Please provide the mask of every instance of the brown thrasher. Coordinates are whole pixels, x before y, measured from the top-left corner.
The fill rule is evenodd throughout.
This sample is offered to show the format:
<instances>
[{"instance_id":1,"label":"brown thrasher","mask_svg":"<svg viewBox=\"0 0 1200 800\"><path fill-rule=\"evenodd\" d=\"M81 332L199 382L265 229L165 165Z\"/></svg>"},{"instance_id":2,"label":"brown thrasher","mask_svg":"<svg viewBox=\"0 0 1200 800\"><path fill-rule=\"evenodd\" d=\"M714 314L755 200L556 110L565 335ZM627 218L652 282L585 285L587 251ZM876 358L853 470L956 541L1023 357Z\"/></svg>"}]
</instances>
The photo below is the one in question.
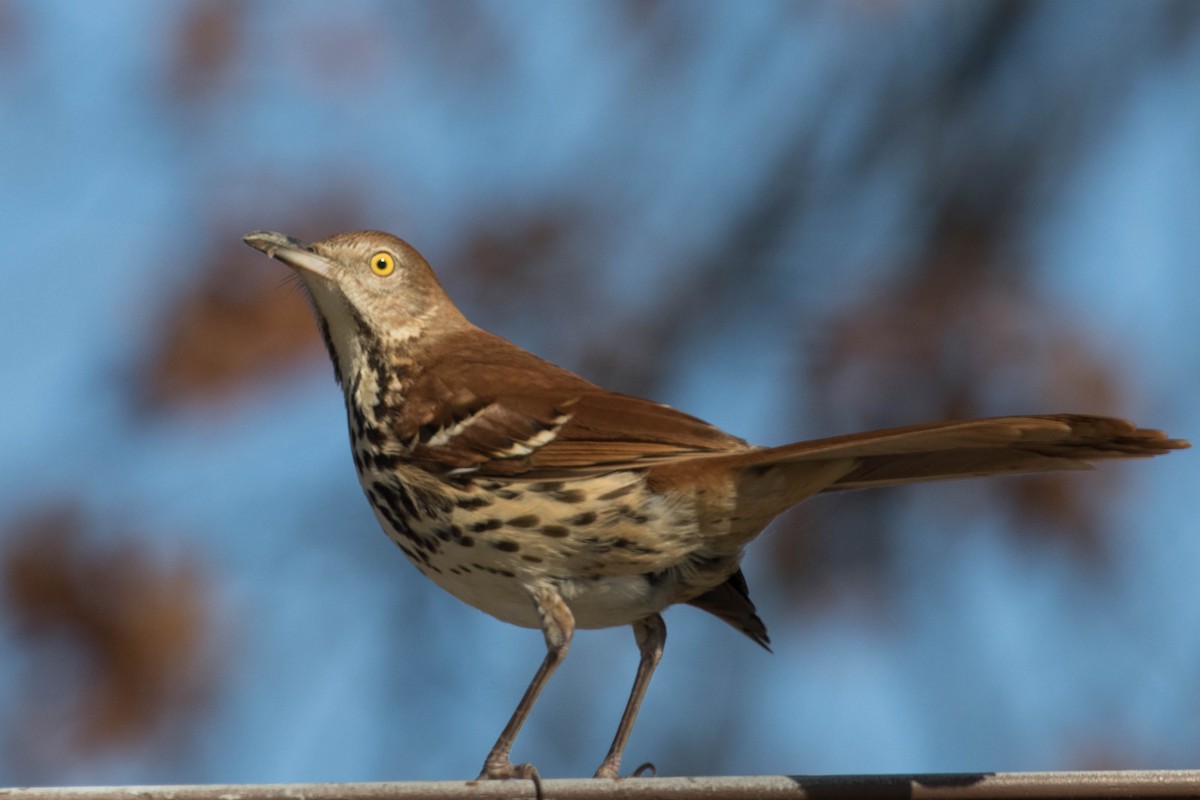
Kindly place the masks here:
<instances>
[{"instance_id":1,"label":"brown thrasher","mask_svg":"<svg viewBox=\"0 0 1200 800\"><path fill-rule=\"evenodd\" d=\"M575 629L632 625L641 656L632 690L612 745L595 776L618 777L621 757L652 674L661 657L667 631L659 612L678 602L696 606L731 624L765 648L768 638L739 567L743 549L778 513L819 492L961 477L1087 468L1091 461L1157 455L1189 445L1120 419L1072 414L1003 417L898 428L760 448L665 405L604 389L471 324L449 298L424 259L408 243L383 232L341 233L309 245L277 232L250 232L243 241L297 270L306 287L346 402L354 461L361 484L383 529L421 572L458 598L508 623L542 630L548 653L485 761L481 778L539 778L533 765L511 763L510 748L544 685L566 654Z\"/></svg>"}]
</instances>

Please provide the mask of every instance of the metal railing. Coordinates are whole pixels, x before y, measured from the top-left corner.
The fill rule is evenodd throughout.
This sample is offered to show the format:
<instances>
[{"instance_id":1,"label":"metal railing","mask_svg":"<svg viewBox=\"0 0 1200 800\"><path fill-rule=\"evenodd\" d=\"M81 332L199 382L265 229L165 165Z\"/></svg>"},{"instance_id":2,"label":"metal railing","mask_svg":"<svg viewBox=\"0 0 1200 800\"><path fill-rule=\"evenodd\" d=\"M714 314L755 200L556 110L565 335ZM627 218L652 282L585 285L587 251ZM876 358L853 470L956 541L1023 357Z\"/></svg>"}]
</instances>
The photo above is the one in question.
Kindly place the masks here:
<instances>
[{"instance_id":1,"label":"metal railing","mask_svg":"<svg viewBox=\"0 0 1200 800\"><path fill-rule=\"evenodd\" d=\"M545 800L635 800L639 798L671 800L855 800L859 798L922 800L993 800L1043 798L1200 798L1200 770L1155 770L1147 771L1110 771L841 776L775 776L627 778L618 780L576 779L544 779L543 789ZM0 788L1 800L78 800L82 798L156 800L390 800L481 798L534 798L532 782L518 781L468 781L147 786Z\"/></svg>"}]
</instances>

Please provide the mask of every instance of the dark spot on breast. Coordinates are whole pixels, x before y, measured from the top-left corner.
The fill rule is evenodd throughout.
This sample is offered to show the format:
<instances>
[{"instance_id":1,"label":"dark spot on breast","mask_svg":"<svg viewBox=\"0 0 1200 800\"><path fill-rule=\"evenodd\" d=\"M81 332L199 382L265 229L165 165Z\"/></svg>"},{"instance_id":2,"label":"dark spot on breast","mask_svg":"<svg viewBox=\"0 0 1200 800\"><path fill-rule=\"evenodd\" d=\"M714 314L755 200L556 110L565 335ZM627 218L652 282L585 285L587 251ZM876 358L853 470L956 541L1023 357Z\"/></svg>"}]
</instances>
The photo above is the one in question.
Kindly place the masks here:
<instances>
[{"instance_id":1,"label":"dark spot on breast","mask_svg":"<svg viewBox=\"0 0 1200 800\"><path fill-rule=\"evenodd\" d=\"M493 548L505 552L516 552L520 549L517 543L510 540L497 540L491 543Z\"/></svg>"},{"instance_id":2,"label":"dark spot on breast","mask_svg":"<svg viewBox=\"0 0 1200 800\"><path fill-rule=\"evenodd\" d=\"M414 533L412 538L422 552L436 553L440 552L441 547L438 539L433 536L424 536Z\"/></svg>"},{"instance_id":3,"label":"dark spot on breast","mask_svg":"<svg viewBox=\"0 0 1200 800\"><path fill-rule=\"evenodd\" d=\"M375 374L378 386L383 386L386 381L386 369L387 365L382 346L377 336L366 322L361 313L354 309L350 309L350 314L358 335L361 339L361 344L369 366Z\"/></svg>"},{"instance_id":4,"label":"dark spot on breast","mask_svg":"<svg viewBox=\"0 0 1200 800\"><path fill-rule=\"evenodd\" d=\"M557 538L564 538L568 536L568 530L566 527L558 525L545 525L540 528L540 532L548 537Z\"/></svg>"},{"instance_id":5,"label":"dark spot on breast","mask_svg":"<svg viewBox=\"0 0 1200 800\"><path fill-rule=\"evenodd\" d=\"M567 482L561 481L547 481L529 484L529 490L538 493L550 495L555 500L566 503L579 503L586 499L587 495L584 490L575 488L570 489L564 488Z\"/></svg>"},{"instance_id":6,"label":"dark spot on breast","mask_svg":"<svg viewBox=\"0 0 1200 800\"><path fill-rule=\"evenodd\" d=\"M637 524L644 524L650 521L650 517L637 511L633 508L627 505L623 505L619 510L620 516Z\"/></svg>"},{"instance_id":7,"label":"dark spot on breast","mask_svg":"<svg viewBox=\"0 0 1200 800\"><path fill-rule=\"evenodd\" d=\"M410 495L403 485L398 483L392 484L376 481L372 485L379 498L383 500L384 504L399 515L414 519L421 517Z\"/></svg>"},{"instance_id":8,"label":"dark spot on breast","mask_svg":"<svg viewBox=\"0 0 1200 800\"><path fill-rule=\"evenodd\" d=\"M489 518L489 519L478 521L467 526L467 529L476 533L499 529L503 525L502 521L496 518Z\"/></svg>"},{"instance_id":9,"label":"dark spot on breast","mask_svg":"<svg viewBox=\"0 0 1200 800\"><path fill-rule=\"evenodd\" d=\"M357 430L362 430L365 425L365 417L360 407L356 404L350 404L350 420L351 426ZM357 390L357 380L355 385Z\"/></svg>"},{"instance_id":10,"label":"dark spot on breast","mask_svg":"<svg viewBox=\"0 0 1200 800\"><path fill-rule=\"evenodd\" d=\"M577 526L585 526L590 525L596 521L598 515L593 511L588 511L576 515L566 520L568 525Z\"/></svg>"},{"instance_id":11,"label":"dark spot on breast","mask_svg":"<svg viewBox=\"0 0 1200 800\"><path fill-rule=\"evenodd\" d=\"M473 537L464 535L456 541L458 544L464 547L470 547L474 545L475 541Z\"/></svg>"},{"instance_id":12,"label":"dark spot on breast","mask_svg":"<svg viewBox=\"0 0 1200 800\"><path fill-rule=\"evenodd\" d=\"M505 523L507 526L521 528L529 528L536 527L540 521L539 517L535 515L524 515L510 519Z\"/></svg>"},{"instance_id":13,"label":"dark spot on breast","mask_svg":"<svg viewBox=\"0 0 1200 800\"><path fill-rule=\"evenodd\" d=\"M415 539L407 518L402 512L384 498L377 497L374 491L368 489L368 498L372 501L373 505L388 524L394 534L410 539Z\"/></svg>"},{"instance_id":14,"label":"dark spot on breast","mask_svg":"<svg viewBox=\"0 0 1200 800\"><path fill-rule=\"evenodd\" d=\"M430 566L430 562L428 556L423 552L419 550L415 550L407 547L402 544L398 543L398 545L409 559L413 561L419 565Z\"/></svg>"},{"instance_id":15,"label":"dark spot on breast","mask_svg":"<svg viewBox=\"0 0 1200 800\"><path fill-rule=\"evenodd\" d=\"M373 453L369 452L365 459L371 467L379 471L394 471L400 464L401 458L397 455L377 451Z\"/></svg>"},{"instance_id":16,"label":"dark spot on breast","mask_svg":"<svg viewBox=\"0 0 1200 800\"><path fill-rule=\"evenodd\" d=\"M637 489L637 483L630 483L600 495L596 498L599 500L611 500L619 498Z\"/></svg>"},{"instance_id":17,"label":"dark spot on breast","mask_svg":"<svg viewBox=\"0 0 1200 800\"><path fill-rule=\"evenodd\" d=\"M580 540L587 546L589 552L600 554L608 553L612 549L611 540L605 539L593 535L584 537Z\"/></svg>"},{"instance_id":18,"label":"dark spot on breast","mask_svg":"<svg viewBox=\"0 0 1200 800\"><path fill-rule=\"evenodd\" d=\"M382 421L386 420L394 414L395 409L385 398L381 397L372 407L372 411L373 417L377 420Z\"/></svg>"},{"instance_id":19,"label":"dark spot on breast","mask_svg":"<svg viewBox=\"0 0 1200 800\"><path fill-rule=\"evenodd\" d=\"M543 559L539 557L527 554L523 554L522 559L528 562L533 563L542 563Z\"/></svg>"},{"instance_id":20,"label":"dark spot on breast","mask_svg":"<svg viewBox=\"0 0 1200 800\"><path fill-rule=\"evenodd\" d=\"M659 586L665 581L668 575L669 571L665 570L647 573L646 572L643 576L650 586Z\"/></svg>"},{"instance_id":21,"label":"dark spot on breast","mask_svg":"<svg viewBox=\"0 0 1200 800\"><path fill-rule=\"evenodd\" d=\"M515 578L515 574L509 570L493 568L476 563L472 565L478 570L493 575L497 575L510 578Z\"/></svg>"},{"instance_id":22,"label":"dark spot on breast","mask_svg":"<svg viewBox=\"0 0 1200 800\"><path fill-rule=\"evenodd\" d=\"M460 497L455 500L455 505L459 508L465 510L473 510L489 506L493 503L493 500L484 493L478 493L467 497Z\"/></svg>"}]
</instances>

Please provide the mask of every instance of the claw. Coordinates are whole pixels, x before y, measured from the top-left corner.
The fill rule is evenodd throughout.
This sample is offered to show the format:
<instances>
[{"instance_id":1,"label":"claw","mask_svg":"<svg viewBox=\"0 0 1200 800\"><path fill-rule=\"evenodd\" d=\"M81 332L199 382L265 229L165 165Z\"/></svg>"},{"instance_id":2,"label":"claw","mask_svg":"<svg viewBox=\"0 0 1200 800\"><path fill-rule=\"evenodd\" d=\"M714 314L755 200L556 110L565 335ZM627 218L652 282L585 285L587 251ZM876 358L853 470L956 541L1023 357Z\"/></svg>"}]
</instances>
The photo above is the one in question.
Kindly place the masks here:
<instances>
[{"instance_id":1,"label":"claw","mask_svg":"<svg viewBox=\"0 0 1200 800\"><path fill-rule=\"evenodd\" d=\"M500 761L485 763L484 770L476 780L504 780L525 779L533 781L535 792L535 800L544 800L544 796L540 774L532 763L513 764L507 759Z\"/></svg>"}]
</instances>

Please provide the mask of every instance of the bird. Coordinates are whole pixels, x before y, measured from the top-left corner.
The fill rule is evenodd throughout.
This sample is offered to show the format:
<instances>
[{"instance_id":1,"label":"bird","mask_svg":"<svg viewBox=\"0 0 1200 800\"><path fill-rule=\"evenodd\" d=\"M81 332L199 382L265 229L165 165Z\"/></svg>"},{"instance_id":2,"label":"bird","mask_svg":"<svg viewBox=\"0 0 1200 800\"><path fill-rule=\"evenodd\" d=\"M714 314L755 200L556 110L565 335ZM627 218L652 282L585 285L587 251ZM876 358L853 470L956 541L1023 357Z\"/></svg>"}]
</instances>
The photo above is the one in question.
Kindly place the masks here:
<instances>
[{"instance_id":1,"label":"bird","mask_svg":"<svg viewBox=\"0 0 1200 800\"><path fill-rule=\"evenodd\" d=\"M662 611L683 603L707 611L769 650L769 636L751 598L740 564L746 546L780 513L817 493L977 476L1087 469L1095 461L1156 456L1190 444L1118 418L1078 414L1013 416L924 424L765 447L757 446L665 404L605 389L470 323L453 302L424 258L407 242L381 231L345 232L309 244L281 233L257 230L242 237L245 243L292 268L301 277L346 404L352 454L359 481L382 529L421 573L462 601L507 623L542 631L547 653L485 760L479 779L532 779L540 795L540 776L533 763L512 763L511 750L541 691L566 656L576 630L631 625L640 655L634 682L612 743L594 777L618 779L624 750L667 637Z\"/></svg>"}]
</instances>

